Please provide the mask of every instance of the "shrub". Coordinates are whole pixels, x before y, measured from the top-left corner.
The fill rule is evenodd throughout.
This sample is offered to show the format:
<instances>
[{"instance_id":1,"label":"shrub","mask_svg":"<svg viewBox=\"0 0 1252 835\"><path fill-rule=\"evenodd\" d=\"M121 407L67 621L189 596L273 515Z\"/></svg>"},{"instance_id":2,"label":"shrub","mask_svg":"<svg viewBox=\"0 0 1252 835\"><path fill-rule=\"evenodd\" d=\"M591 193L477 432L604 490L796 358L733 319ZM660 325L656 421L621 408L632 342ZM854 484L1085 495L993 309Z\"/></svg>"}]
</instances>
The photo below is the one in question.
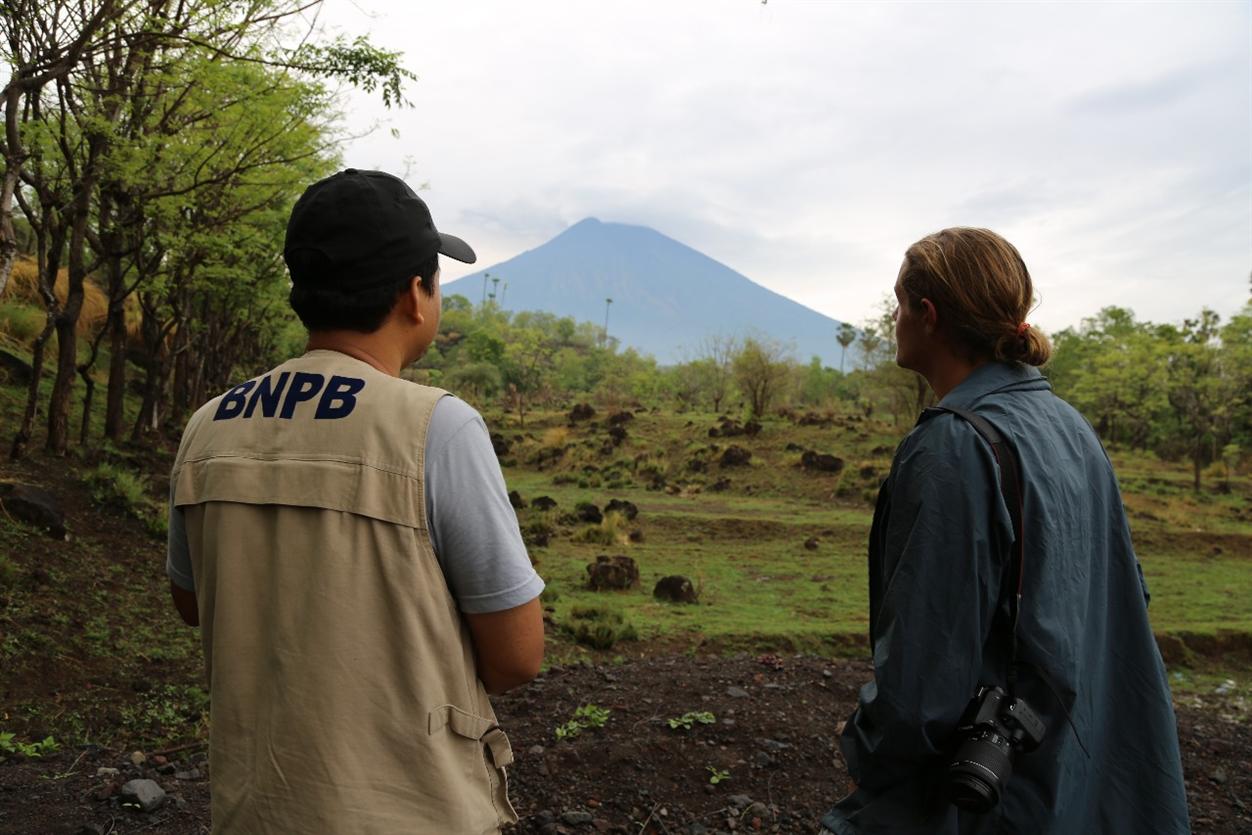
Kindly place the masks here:
<instances>
[{"instance_id":1,"label":"shrub","mask_svg":"<svg viewBox=\"0 0 1252 835\"><path fill-rule=\"evenodd\" d=\"M631 641L638 640L637 630L618 612L602 607L575 606L570 609L569 620L562 627L577 643L601 650L610 649L617 641Z\"/></svg>"},{"instance_id":2,"label":"shrub","mask_svg":"<svg viewBox=\"0 0 1252 835\"><path fill-rule=\"evenodd\" d=\"M19 303L0 304L0 332L19 345L25 347L30 346L41 332L45 324L46 318L44 311L39 308Z\"/></svg>"},{"instance_id":3,"label":"shrub","mask_svg":"<svg viewBox=\"0 0 1252 835\"><path fill-rule=\"evenodd\" d=\"M18 571L16 564L5 554L0 554L0 590L7 588L16 582Z\"/></svg>"},{"instance_id":4,"label":"shrub","mask_svg":"<svg viewBox=\"0 0 1252 835\"><path fill-rule=\"evenodd\" d=\"M142 523L153 538L165 538L168 528L168 511L164 504L153 501L149 496L150 484L148 477L108 463L103 463L87 473L85 480L94 502L99 506L120 512Z\"/></svg>"}]
</instances>

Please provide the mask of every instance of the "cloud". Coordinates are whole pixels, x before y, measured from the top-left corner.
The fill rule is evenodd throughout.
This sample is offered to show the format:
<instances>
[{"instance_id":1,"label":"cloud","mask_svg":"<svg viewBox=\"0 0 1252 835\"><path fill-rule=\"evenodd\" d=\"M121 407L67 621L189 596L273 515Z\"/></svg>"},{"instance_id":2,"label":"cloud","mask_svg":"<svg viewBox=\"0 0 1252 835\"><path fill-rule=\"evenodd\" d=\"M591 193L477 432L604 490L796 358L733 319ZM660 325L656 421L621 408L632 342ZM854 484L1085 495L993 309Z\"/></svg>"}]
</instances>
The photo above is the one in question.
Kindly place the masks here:
<instances>
[{"instance_id":1,"label":"cloud","mask_svg":"<svg viewBox=\"0 0 1252 835\"><path fill-rule=\"evenodd\" d=\"M367 95L349 94L352 124L377 121L400 130L400 141L382 131L350 145L346 156L400 171L409 160L413 182L430 181L427 198L439 226L472 242L487 266L543 242L585 216L655 227L769 287L842 321L866 318L890 287L905 247L924 234L951 225L989 225L1021 248L1044 297L1040 325L1059 329L1112 304L1131 305L1142 318L1171 321L1209 304L1229 314L1244 301L1252 250L1252 4L867 4L640 0L629 4L566 2L360 2L379 15L364 22L351 7L326 7L333 25L354 33L370 27L381 46L403 50L420 79L410 90L414 109L388 113Z\"/></svg>"}]
</instances>

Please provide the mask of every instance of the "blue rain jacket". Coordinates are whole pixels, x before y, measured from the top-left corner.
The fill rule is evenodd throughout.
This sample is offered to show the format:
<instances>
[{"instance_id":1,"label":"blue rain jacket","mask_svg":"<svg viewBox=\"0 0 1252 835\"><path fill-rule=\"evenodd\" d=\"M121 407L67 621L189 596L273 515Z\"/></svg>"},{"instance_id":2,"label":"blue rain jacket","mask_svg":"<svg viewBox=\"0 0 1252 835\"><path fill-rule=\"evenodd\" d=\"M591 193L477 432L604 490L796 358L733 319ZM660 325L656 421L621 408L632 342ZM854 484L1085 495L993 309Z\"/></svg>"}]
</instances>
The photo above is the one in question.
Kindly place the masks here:
<instances>
[{"instance_id":1,"label":"blue rain jacket","mask_svg":"<svg viewBox=\"0 0 1252 835\"><path fill-rule=\"evenodd\" d=\"M1090 425L1053 391L1037 368L993 362L978 368L939 404L974 411L991 422L1016 450L1022 472L1026 563L1019 632L1019 659L1044 669L1057 695L1030 666L1023 667L1017 691L1047 724L1043 746L1018 758L999 806L983 816L964 812L945 801L939 779L954 750L956 726L979 684L1004 684L1008 652L1008 598L1000 595L1011 557L1012 530L991 448L966 421L948 413L925 414L899 447L878 499L869 546L870 624L875 679L861 689L858 708L846 725L840 743L857 790L829 811L822 824L838 835L1013 833L1036 835L1173 835L1190 832L1175 718L1163 663L1148 622L1146 590L1112 467ZM1083 752L1057 698L1067 707L1090 757Z\"/></svg>"}]
</instances>

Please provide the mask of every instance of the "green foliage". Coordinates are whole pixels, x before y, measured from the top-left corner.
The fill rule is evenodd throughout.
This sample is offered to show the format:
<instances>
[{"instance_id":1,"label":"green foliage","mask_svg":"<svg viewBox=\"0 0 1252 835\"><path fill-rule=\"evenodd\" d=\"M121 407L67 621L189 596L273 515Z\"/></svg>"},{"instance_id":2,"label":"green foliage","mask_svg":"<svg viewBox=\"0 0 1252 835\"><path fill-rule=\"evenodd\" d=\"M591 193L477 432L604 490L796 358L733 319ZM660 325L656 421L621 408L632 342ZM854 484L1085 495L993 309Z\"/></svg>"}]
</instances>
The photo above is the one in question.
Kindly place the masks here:
<instances>
[{"instance_id":1,"label":"green foliage","mask_svg":"<svg viewBox=\"0 0 1252 835\"><path fill-rule=\"evenodd\" d=\"M18 755L28 758L39 758L46 754L59 750L60 746L51 735L35 742L27 743L17 740L15 734L10 732L0 732L0 754L7 755Z\"/></svg>"},{"instance_id":2,"label":"green foliage","mask_svg":"<svg viewBox=\"0 0 1252 835\"><path fill-rule=\"evenodd\" d=\"M0 335L6 337L18 346L27 347L31 345L42 331L46 322L46 313L41 309L30 305L6 300L0 303Z\"/></svg>"},{"instance_id":3,"label":"green foliage","mask_svg":"<svg viewBox=\"0 0 1252 835\"><path fill-rule=\"evenodd\" d=\"M4 590L15 583L18 575L18 570L17 566L6 553L0 553L0 591Z\"/></svg>"},{"instance_id":4,"label":"green foliage","mask_svg":"<svg viewBox=\"0 0 1252 835\"><path fill-rule=\"evenodd\" d=\"M681 716L668 719L667 724L672 729L682 728L686 730L691 730L696 723L703 724L712 724L716 721L713 713L706 711L686 712Z\"/></svg>"},{"instance_id":5,"label":"green foliage","mask_svg":"<svg viewBox=\"0 0 1252 835\"><path fill-rule=\"evenodd\" d=\"M611 711L593 704L587 704L576 709L572 719L556 728L554 733L558 741L570 739L579 735L585 730L603 728L608 721Z\"/></svg>"},{"instance_id":6,"label":"green foliage","mask_svg":"<svg viewBox=\"0 0 1252 835\"><path fill-rule=\"evenodd\" d=\"M605 607L589 606L573 606L569 612L569 620L562 624L564 630L579 644L601 650L611 649L618 641L631 641L638 640L638 633L633 624L629 623L620 612Z\"/></svg>"},{"instance_id":7,"label":"green foliage","mask_svg":"<svg viewBox=\"0 0 1252 835\"><path fill-rule=\"evenodd\" d=\"M709 783L713 785L717 785L722 782L729 780L732 774L729 771L716 768L715 766L710 765L705 768L710 773Z\"/></svg>"},{"instance_id":8,"label":"green foliage","mask_svg":"<svg viewBox=\"0 0 1252 835\"><path fill-rule=\"evenodd\" d=\"M765 339L747 338L733 360L732 367L735 381L748 400L752 417L761 418L773 403L785 394L792 364L783 346Z\"/></svg>"},{"instance_id":9,"label":"green foliage","mask_svg":"<svg viewBox=\"0 0 1252 835\"><path fill-rule=\"evenodd\" d=\"M98 506L123 513L143 523L154 539L165 538L168 526L168 509L166 503L154 501L150 496L151 486L148 476L108 463L102 463L85 474L84 479L90 490L93 500Z\"/></svg>"},{"instance_id":10,"label":"green foliage","mask_svg":"<svg viewBox=\"0 0 1252 835\"><path fill-rule=\"evenodd\" d=\"M1208 309L1178 326L1139 322L1128 309L1111 307L1084 321L1079 329L1065 329L1054 336L1055 357L1047 370L1058 394L1070 401L1090 420L1105 442L1151 451L1168 460L1186 458L1192 466L1193 489L1200 490L1205 467L1220 460L1230 472L1238 467L1240 453L1252 436L1252 308L1247 308L1223 327L1217 315Z\"/></svg>"}]
</instances>

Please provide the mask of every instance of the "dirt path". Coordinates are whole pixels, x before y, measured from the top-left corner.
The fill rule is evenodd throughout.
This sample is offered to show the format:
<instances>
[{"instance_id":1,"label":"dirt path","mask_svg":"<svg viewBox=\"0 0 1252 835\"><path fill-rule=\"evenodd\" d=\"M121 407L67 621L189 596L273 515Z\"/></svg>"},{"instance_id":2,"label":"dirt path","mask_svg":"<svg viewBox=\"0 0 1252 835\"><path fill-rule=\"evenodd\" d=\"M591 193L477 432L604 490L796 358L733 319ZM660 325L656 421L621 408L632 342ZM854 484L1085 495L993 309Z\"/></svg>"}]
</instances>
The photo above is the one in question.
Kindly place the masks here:
<instances>
[{"instance_id":1,"label":"dirt path","mask_svg":"<svg viewBox=\"0 0 1252 835\"><path fill-rule=\"evenodd\" d=\"M804 656L660 657L611 665L582 665L552 670L519 693L497 700L498 713L513 742L518 761L511 774L511 794L522 818L516 833L684 833L749 832L812 833L821 814L848 786L835 741L835 728L847 715L869 670L865 664ZM170 754L168 762L131 766L127 752L63 752L48 760L0 765L0 833L56 833L66 835L149 832L188 835L207 831L208 784L202 748ZM1178 705L1194 832L1221 834L1252 833L1252 726L1234 721L1241 707L1214 699ZM169 790L172 798L150 816L121 809L114 791L122 781L138 776L153 777ZM609 711L605 725L557 742L553 731L589 703ZM671 728L667 720L703 711L716 717L709 725L693 717L690 728ZM118 776L95 776L99 767L120 769Z\"/></svg>"}]
</instances>

